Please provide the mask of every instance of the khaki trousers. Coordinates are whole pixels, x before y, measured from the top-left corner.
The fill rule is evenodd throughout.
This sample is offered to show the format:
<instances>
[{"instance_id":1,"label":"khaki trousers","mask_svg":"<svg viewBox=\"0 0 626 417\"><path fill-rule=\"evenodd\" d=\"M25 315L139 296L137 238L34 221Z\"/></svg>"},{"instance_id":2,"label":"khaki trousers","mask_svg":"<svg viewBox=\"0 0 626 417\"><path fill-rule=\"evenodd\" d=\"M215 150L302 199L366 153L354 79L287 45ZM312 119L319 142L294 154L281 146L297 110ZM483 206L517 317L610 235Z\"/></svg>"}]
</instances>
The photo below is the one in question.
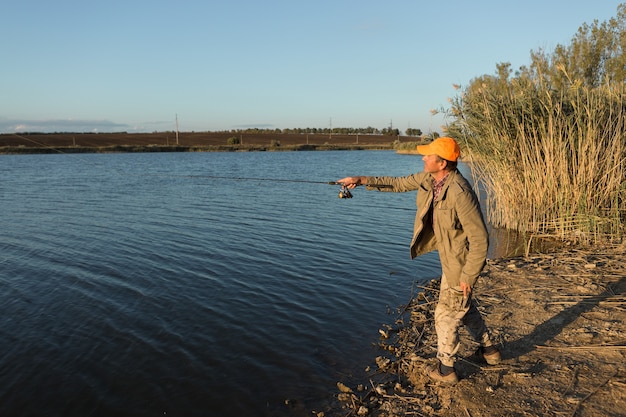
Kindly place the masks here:
<instances>
[{"instance_id":1,"label":"khaki trousers","mask_svg":"<svg viewBox=\"0 0 626 417\"><path fill-rule=\"evenodd\" d=\"M442 276L440 288L439 300L435 310L435 327L437 335L437 343L438 347L437 356L441 363L447 366L453 366L455 361L456 354L460 346L459 331L462 325L466 326L470 334L474 340L484 347L491 346L492 344L488 330L482 317L471 295L467 298L463 297L463 293L459 287L450 287L444 275Z\"/></svg>"}]
</instances>

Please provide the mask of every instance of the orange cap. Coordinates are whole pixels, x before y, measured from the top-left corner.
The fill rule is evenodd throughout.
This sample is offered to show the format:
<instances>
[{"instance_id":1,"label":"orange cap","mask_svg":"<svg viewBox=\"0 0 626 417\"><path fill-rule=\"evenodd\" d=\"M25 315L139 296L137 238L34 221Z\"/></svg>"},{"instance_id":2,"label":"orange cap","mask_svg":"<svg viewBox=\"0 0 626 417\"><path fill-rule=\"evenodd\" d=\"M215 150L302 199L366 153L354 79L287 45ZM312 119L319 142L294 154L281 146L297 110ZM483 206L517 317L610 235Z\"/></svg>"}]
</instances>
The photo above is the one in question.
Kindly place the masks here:
<instances>
[{"instance_id":1,"label":"orange cap","mask_svg":"<svg viewBox=\"0 0 626 417\"><path fill-rule=\"evenodd\" d=\"M456 161L460 155L460 150L459 146L455 140L449 137L441 137L426 145L418 145L416 148L418 153L422 155L429 155L434 154L448 161Z\"/></svg>"}]
</instances>

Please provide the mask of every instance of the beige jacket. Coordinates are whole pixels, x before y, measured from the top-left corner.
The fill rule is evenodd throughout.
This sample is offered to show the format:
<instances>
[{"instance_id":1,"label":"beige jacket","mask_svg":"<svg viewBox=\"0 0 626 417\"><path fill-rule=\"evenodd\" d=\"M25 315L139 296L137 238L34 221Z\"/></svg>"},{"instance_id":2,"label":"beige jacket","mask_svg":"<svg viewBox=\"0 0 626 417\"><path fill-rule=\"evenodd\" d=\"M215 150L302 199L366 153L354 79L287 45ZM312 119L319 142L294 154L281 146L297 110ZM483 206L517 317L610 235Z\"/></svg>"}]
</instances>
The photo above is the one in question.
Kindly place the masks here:
<instances>
[{"instance_id":1,"label":"beige jacket","mask_svg":"<svg viewBox=\"0 0 626 417\"><path fill-rule=\"evenodd\" d=\"M412 241L410 247L411 259L434 250L438 250L443 272L451 286L457 287L461 281L473 286L485 264L488 247L488 233L476 195L467 180L455 169L450 174L437 200L433 203L433 186L431 174L419 173L403 177L367 177L368 189L376 189L380 191L403 192L417 190L416 204L417 208ZM391 185L391 188L376 188L375 184ZM433 212L435 216L434 229L432 220Z\"/></svg>"}]
</instances>

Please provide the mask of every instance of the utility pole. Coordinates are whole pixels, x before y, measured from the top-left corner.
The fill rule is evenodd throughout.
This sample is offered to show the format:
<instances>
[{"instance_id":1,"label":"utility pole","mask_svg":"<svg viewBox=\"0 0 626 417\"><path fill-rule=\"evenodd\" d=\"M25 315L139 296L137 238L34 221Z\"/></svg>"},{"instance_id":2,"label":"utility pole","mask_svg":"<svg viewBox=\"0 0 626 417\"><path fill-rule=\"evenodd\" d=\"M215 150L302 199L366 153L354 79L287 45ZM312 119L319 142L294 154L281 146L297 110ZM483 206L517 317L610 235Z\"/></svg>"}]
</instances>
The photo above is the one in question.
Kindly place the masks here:
<instances>
[{"instance_id":1,"label":"utility pole","mask_svg":"<svg viewBox=\"0 0 626 417\"><path fill-rule=\"evenodd\" d=\"M332 116L329 121L330 130L329 135L329 139L332 139Z\"/></svg>"},{"instance_id":2,"label":"utility pole","mask_svg":"<svg viewBox=\"0 0 626 417\"><path fill-rule=\"evenodd\" d=\"M176 113L176 143L178 146L179 142L179 134L178 117Z\"/></svg>"}]
</instances>

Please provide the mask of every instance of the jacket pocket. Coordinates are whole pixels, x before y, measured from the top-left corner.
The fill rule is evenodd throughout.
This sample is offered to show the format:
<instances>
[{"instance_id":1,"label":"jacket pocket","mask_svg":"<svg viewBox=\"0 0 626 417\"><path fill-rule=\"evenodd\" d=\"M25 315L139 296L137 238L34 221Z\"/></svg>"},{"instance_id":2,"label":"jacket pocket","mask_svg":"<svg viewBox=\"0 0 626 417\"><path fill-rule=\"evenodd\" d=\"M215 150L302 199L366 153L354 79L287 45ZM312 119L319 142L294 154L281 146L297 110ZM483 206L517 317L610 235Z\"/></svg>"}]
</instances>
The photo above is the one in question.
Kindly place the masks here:
<instances>
[{"instance_id":1,"label":"jacket pocket","mask_svg":"<svg viewBox=\"0 0 626 417\"><path fill-rule=\"evenodd\" d=\"M443 230L454 230L461 229L461 226L456 215L455 210L442 208L437 208L434 210L435 220Z\"/></svg>"}]
</instances>

